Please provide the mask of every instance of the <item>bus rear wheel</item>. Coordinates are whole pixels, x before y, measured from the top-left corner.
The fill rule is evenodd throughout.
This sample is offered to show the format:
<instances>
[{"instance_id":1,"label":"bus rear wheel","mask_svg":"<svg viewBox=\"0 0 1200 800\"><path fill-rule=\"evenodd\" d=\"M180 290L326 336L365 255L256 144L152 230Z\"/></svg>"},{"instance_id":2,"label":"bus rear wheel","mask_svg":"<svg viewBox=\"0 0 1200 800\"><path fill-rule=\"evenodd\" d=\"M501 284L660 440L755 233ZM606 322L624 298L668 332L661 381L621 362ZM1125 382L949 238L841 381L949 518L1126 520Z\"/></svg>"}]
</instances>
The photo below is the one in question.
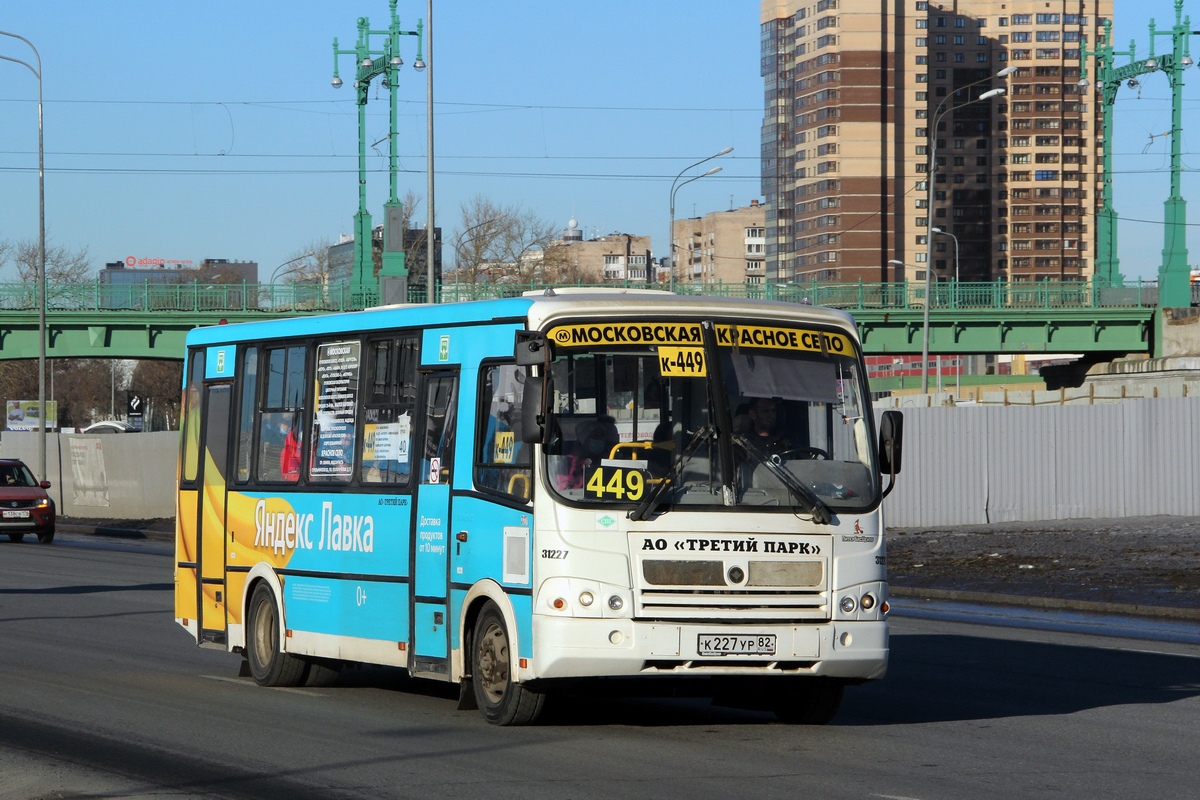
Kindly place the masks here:
<instances>
[{"instance_id":1,"label":"bus rear wheel","mask_svg":"<svg viewBox=\"0 0 1200 800\"><path fill-rule=\"evenodd\" d=\"M525 725L535 721L544 709L545 695L531 690L512 678L513 655L510 651L510 639L503 616L496 605L489 602L483 609L476 622L471 650L472 681L476 700L481 713L490 723L500 725Z\"/></svg>"},{"instance_id":2,"label":"bus rear wheel","mask_svg":"<svg viewBox=\"0 0 1200 800\"><path fill-rule=\"evenodd\" d=\"M270 586L265 582L259 584L253 592L249 607L245 652L252 677L260 686L297 686L303 680L306 664L302 659L284 653L281 648L280 623L275 596Z\"/></svg>"},{"instance_id":3,"label":"bus rear wheel","mask_svg":"<svg viewBox=\"0 0 1200 800\"><path fill-rule=\"evenodd\" d=\"M826 678L799 678L800 686L791 687L775 699L773 710L780 721L791 724L824 725L834 718L840 706L845 686L842 682Z\"/></svg>"}]
</instances>

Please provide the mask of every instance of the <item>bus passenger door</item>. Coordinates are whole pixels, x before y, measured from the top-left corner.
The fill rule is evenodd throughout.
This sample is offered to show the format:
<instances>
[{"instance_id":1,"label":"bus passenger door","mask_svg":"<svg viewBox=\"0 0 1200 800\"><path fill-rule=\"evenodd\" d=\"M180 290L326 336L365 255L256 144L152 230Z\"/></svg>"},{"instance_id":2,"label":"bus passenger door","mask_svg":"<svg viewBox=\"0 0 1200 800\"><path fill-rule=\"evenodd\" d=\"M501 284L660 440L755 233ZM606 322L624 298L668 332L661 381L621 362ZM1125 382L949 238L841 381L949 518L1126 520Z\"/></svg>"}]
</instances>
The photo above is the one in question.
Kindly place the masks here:
<instances>
[{"instance_id":1,"label":"bus passenger door","mask_svg":"<svg viewBox=\"0 0 1200 800\"><path fill-rule=\"evenodd\" d=\"M226 477L232 388L230 383L204 386L205 397L199 482L200 490L197 525L199 541L200 598L199 615L202 642L224 643L226 635L225 603L226 599L225 573Z\"/></svg>"},{"instance_id":2,"label":"bus passenger door","mask_svg":"<svg viewBox=\"0 0 1200 800\"><path fill-rule=\"evenodd\" d=\"M449 370L423 372L423 399L418 442L420 446L421 458L416 496L412 564L412 649L409 668L413 674L448 675L450 618L449 596L450 498L457 424L458 372Z\"/></svg>"}]
</instances>

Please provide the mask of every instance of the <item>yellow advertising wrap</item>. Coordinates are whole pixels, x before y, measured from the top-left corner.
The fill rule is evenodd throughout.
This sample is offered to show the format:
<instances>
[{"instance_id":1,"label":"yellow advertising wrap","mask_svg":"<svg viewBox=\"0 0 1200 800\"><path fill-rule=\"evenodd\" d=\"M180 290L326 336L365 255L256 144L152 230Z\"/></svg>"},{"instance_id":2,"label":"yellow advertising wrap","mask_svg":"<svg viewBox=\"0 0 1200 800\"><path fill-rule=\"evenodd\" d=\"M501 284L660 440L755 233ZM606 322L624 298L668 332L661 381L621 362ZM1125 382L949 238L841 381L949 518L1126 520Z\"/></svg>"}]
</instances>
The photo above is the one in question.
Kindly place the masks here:
<instances>
[{"instance_id":1,"label":"yellow advertising wrap","mask_svg":"<svg viewBox=\"0 0 1200 800\"><path fill-rule=\"evenodd\" d=\"M179 567L179 563L196 563L197 549L197 533L196 529L198 493L194 491L180 491L177 495L176 534L176 544L177 564L175 572L175 617L182 619L195 620L199 618L197 603L197 576L195 567Z\"/></svg>"}]
</instances>

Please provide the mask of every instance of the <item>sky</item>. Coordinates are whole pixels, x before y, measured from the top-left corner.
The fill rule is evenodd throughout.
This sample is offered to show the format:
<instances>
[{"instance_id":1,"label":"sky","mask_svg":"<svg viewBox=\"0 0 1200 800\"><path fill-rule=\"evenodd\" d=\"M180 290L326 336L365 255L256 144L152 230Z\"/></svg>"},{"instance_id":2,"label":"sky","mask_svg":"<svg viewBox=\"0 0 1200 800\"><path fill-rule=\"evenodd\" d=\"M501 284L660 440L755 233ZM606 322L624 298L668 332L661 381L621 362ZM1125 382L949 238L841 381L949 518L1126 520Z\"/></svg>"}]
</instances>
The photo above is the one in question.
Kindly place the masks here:
<instances>
[{"instance_id":1,"label":"sky","mask_svg":"<svg viewBox=\"0 0 1200 800\"><path fill-rule=\"evenodd\" d=\"M367 15L377 31L389 25L387 0L175 3L43 1L0 5L0 29L30 39L42 55L46 225L49 245L87 251L94 268L129 257L198 261L209 258L259 262L262 281L291 258L352 231L358 200L358 135L351 55L339 57L343 88L332 88L334 36L344 50L355 46L357 14ZM668 231L671 183L688 166L729 146L733 152L689 173L720 164L722 172L689 184L676 195L677 218L739 207L760 198L759 143L764 88L759 73L759 3L755 0L502 0L456 4L434 0L433 48L435 155L435 213L448 244L461 234L460 206L476 195L529 211L562 228L574 217L587 237L617 231L651 236L658 256ZM1163 205L1169 190L1170 88L1164 74L1146 75L1140 89L1121 88L1116 106L1115 183L1121 266L1128 279L1154 279L1161 256ZM0 240L37 240L37 80L19 64L0 63ZM417 37L402 38L399 194L411 189L422 199L415 218L426 220L426 77L412 69ZM1200 124L1200 71L1184 76L1183 190L1191 226L1200 225ZM368 209L378 225L387 196L387 91L371 87L366 130L368 147ZM1150 16L1165 30L1174 23L1172 0L1116 0L1114 39L1123 48L1132 37L1145 54ZM426 16L426 0L399 0L398 14L407 31ZM0 36L0 54L34 63L24 42ZM1191 232L1190 264L1200 263L1199 243ZM0 270L0 281L16 279L12 266ZM1160 53L1171 39L1156 37Z\"/></svg>"}]
</instances>

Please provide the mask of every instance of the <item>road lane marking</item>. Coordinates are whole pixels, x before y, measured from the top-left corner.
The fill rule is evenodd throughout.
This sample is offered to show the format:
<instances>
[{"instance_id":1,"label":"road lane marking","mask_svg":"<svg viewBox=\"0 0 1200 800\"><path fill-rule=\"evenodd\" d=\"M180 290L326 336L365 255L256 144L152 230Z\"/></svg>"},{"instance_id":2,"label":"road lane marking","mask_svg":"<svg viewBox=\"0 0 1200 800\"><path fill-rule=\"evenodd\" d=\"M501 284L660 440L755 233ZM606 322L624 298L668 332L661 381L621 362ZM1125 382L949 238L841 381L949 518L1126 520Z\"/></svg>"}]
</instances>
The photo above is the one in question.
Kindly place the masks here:
<instances>
[{"instance_id":1,"label":"road lane marking","mask_svg":"<svg viewBox=\"0 0 1200 800\"><path fill-rule=\"evenodd\" d=\"M201 675L200 677L211 680L262 689L270 689L276 691L298 694L313 697L326 697L323 693L291 687L260 687L252 681L244 678L233 678L211 675Z\"/></svg>"}]
</instances>

